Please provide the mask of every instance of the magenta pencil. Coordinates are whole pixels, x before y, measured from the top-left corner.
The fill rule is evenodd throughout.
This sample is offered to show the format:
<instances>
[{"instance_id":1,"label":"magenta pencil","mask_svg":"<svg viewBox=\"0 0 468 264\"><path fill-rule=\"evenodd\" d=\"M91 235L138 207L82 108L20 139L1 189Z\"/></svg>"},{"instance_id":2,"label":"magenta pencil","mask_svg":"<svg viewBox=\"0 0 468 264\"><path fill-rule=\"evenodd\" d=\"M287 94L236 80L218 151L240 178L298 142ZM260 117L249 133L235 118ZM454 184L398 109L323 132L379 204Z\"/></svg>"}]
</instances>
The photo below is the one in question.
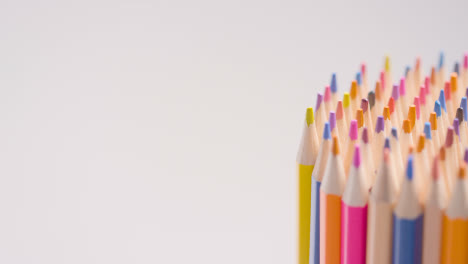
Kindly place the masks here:
<instances>
[{"instance_id":1,"label":"magenta pencil","mask_svg":"<svg viewBox=\"0 0 468 264\"><path fill-rule=\"evenodd\" d=\"M341 264L366 264L366 249L367 227L367 210L368 190L366 187L365 173L360 164L360 150L358 145L356 145L353 158L353 162L343 196L341 206Z\"/></svg>"}]
</instances>

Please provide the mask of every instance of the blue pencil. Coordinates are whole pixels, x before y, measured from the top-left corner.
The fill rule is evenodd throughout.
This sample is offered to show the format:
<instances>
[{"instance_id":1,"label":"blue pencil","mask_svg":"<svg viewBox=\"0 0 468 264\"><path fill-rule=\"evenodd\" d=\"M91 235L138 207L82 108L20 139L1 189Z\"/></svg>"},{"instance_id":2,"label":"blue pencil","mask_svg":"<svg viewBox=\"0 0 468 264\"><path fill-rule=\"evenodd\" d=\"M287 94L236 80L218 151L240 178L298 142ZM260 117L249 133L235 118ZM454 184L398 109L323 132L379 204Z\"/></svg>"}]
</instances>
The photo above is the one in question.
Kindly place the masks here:
<instances>
[{"instance_id":1,"label":"blue pencil","mask_svg":"<svg viewBox=\"0 0 468 264\"><path fill-rule=\"evenodd\" d=\"M422 207L419 202L413 184L413 155L408 156L408 162L406 172L406 178L403 183L401 193L394 212L393 220L394 224L393 231L393 252L392 263L397 264L421 264L422 243L423 219Z\"/></svg>"},{"instance_id":2,"label":"blue pencil","mask_svg":"<svg viewBox=\"0 0 468 264\"><path fill-rule=\"evenodd\" d=\"M319 264L320 260L320 233L320 191L321 181L322 181L331 147L331 134L330 123L326 122L324 126L323 136L323 140L321 145L314 170L312 174L311 191L311 207L310 230L310 238L309 261L310 264Z\"/></svg>"}]
</instances>

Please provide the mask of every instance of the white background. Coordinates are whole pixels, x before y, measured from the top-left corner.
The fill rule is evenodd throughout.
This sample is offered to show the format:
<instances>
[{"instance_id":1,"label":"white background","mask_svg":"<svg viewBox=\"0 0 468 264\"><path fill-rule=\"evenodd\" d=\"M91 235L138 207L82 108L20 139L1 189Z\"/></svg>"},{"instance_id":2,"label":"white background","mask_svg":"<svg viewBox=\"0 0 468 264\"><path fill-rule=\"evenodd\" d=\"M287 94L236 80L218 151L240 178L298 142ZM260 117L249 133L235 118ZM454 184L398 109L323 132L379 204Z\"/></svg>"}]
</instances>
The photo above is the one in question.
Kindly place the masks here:
<instances>
[{"instance_id":1,"label":"white background","mask_svg":"<svg viewBox=\"0 0 468 264\"><path fill-rule=\"evenodd\" d=\"M204 1L83 0L79 1L4 1L0 2L0 263L280 263L293 263L295 258L295 159L305 108L315 105L315 93L329 82L331 72L337 71L340 91L347 90L362 61L367 61L372 84L380 69L385 54L391 55L395 77L402 74L406 64L414 65L415 56L421 56L425 71L436 62L440 50L444 50L449 67L468 50L467 33L468 18L466 3L442 3L391 1L316 4L311 1Z\"/></svg>"}]
</instances>

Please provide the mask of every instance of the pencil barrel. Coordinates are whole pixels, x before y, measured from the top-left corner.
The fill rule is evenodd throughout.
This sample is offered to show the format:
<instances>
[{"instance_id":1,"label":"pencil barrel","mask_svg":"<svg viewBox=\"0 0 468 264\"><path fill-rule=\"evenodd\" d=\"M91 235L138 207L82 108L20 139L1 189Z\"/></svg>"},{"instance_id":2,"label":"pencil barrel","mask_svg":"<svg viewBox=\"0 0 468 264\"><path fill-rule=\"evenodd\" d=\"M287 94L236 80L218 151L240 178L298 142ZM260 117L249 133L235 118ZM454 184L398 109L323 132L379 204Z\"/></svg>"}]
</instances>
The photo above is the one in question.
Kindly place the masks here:
<instances>
[{"instance_id":1,"label":"pencil barrel","mask_svg":"<svg viewBox=\"0 0 468 264\"><path fill-rule=\"evenodd\" d=\"M340 253L341 241L340 243L341 235L341 197L334 195L324 193L321 189L320 194L320 264L339 264L341 259Z\"/></svg>"},{"instance_id":2,"label":"pencil barrel","mask_svg":"<svg viewBox=\"0 0 468 264\"><path fill-rule=\"evenodd\" d=\"M298 243L298 264L309 264L310 228L310 220L311 198L311 177L314 167L313 165L306 165L298 164L297 168L298 176Z\"/></svg>"},{"instance_id":3,"label":"pencil barrel","mask_svg":"<svg viewBox=\"0 0 468 264\"><path fill-rule=\"evenodd\" d=\"M441 263L446 264L455 264L468 263L468 220L464 219L449 219L445 214L443 217L443 234L442 241L443 245L442 250L442 259Z\"/></svg>"},{"instance_id":4,"label":"pencil barrel","mask_svg":"<svg viewBox=\"0 0 468 264\"><path fill-rule=\"evenodd\" d=\"M348 206L346 203L342 202L341 207L341 264L366 264L366 247L367 217L367 205L363 207L358 207Z\"/></svg>"},{"instance_id":5,"label":"pencil barrel","mask_svg":"<svg viewBox=\"0 0 468 264\"><path fill-rule=\"evenodd\" d=\"M368 215L367 249L366 254L367 263L390 264L392 259L392 240L393 216L392 205L388 203L379 203L371 199L369 202Z\"/></svg>"},{"instance_id":6,"label":"pencil barrel","mask_svg":"<svg viewBox=\"0 0 468 264\"><path fill-rule=\"evenodd\" d=\"M414 219L402 219L394 215L393 220L394 224L393 233L393 249L392 264L421 264L422 238L422 234L423 216L421 215Z\"/></svg>"},{"instance_id":7,"label":"pencil barrel","mask_svg":"<svg viewBox=\"0 0 468 264\"><path fill-rule=\"evenodd\" d=\"M312 177L311 198L311 204L310 237L309 264L320 264L320 190L321 182L317 181L314 177Z\"/></svg>"}]
</instances>

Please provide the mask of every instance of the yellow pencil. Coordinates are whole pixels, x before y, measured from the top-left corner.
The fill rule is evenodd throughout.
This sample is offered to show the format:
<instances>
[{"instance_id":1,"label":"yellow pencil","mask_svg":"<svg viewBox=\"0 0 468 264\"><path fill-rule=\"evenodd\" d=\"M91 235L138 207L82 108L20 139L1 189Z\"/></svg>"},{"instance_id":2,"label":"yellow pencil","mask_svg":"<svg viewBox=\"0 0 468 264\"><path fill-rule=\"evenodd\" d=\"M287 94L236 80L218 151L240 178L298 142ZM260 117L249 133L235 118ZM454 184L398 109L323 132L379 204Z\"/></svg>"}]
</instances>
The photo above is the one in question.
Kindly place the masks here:
<instances>
[{"instance_id":1,"label":"yellow pencil","mask_svg":"<svg viewBox=\"0 0 468 264\"><path fill-rule=\"evenodd\" d=\"M306 119L305 117L303 132L297 157L298 193L298 264L309 264L310 229L310 219L311 197L311 178L318 152L318 141L316 128L315 126L314 113L312 108L308 108L306 111Z\"/></svg>"}]
</instances>

